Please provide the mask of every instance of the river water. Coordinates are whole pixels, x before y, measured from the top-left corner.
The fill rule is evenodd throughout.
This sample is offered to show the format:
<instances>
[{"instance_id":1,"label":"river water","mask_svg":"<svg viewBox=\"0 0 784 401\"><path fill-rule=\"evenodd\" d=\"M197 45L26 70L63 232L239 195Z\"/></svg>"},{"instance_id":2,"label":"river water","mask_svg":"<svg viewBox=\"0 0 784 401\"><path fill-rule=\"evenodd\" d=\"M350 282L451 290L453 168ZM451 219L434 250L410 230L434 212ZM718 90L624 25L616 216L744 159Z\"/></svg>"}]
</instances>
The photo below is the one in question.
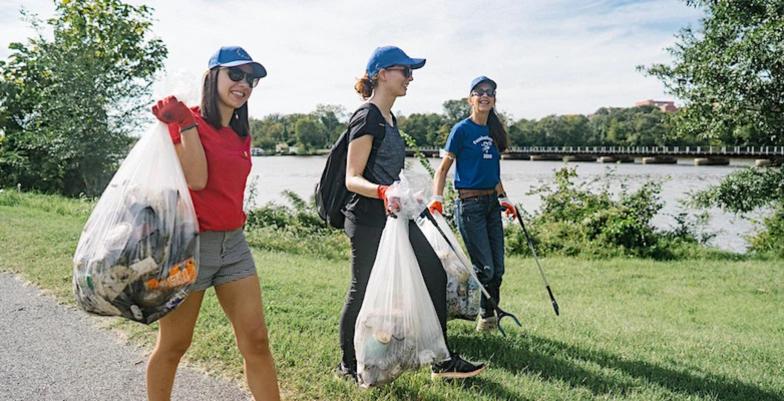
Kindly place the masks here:
<instances>
[{"instance_id":1,"label":"river water","mask_svg":"<svg viewBox=\"0 0 784 401\"><path fill-rule=\"evenodd\" d=\"M634 189L647 180L663 180L661 196L665 206L653 221L657 227L670 228L674 222L673 215L683 210L690 211L680 203L692 192L698 191L718 182L725 176L750 162L742 160L732 160L730 166L694 166L689 159L681 159L678 164L646 165L638 164L603 164L594 162L572 163L576 168L580 181L603 177L609 169L617 179L616 184L610 187L618 191L620 181ZM326 156L271 156L267 157L254 157L249 186L255 181L256 194L253 203L257 205L269 202L286 203L281 191L289 190L309 200L326 161ZM563 162L553 161L501 160L502 180L510 199L516 203L521 203L528 212L534 212L542 203L537 196L526 195L531 189L545 183L553 183L555 170L563 166ZM750 221L712 208L711 218L704 230L718 234L710 243L723 249L741 252L747 247L743 236L754 231L754 224ZM408 158L406 163L413 171L422 173L426 170L415 160ZM430 163L435 166L440 160L430 158Z\"/></svg>"}]
</instances>

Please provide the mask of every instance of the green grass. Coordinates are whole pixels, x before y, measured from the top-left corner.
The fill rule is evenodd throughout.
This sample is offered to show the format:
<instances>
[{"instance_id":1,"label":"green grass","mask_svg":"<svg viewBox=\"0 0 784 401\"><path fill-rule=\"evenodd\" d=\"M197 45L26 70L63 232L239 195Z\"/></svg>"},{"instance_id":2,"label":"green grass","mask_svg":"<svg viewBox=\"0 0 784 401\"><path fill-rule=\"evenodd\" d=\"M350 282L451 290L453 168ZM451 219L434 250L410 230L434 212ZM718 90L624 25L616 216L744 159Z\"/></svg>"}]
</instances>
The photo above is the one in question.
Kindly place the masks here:
<instances>
[{"instance_id":1,"label":"green grass","mask_svg":"<svg viewBox=\"0 0 784 401\"><path fill-rule=\"evenodd\" d=\"M561 308L562 316L554 316L532 259L510 257L503 287L502 307L520 316L523 329L506 325L510 336L476 334L470 322L449 322L451 346L469 359L489 361L491 367L480 377L462 382L431 382L427 369L405 374L389 386L371 390L358 390L355 385L331 376L339 357L337 322L349 279L348 260L324 260L310 256L268 251L253 252L259 268L271 341L284 392L294 400L784 400L784 260L654 262L646 260L613 259L607 261L549 258L542 261ZM0 270L16 272L71 304L71 259L90 203L40 195L15 194L12 201L7 193L0 196ZM242 367L230 327L212 292L208 292L197 327L194 342L187 356L190 362L216 373L239 379ZM108 317L107 322L141 346L151 347L155 328Z\"/></svg>"}]
</instances>

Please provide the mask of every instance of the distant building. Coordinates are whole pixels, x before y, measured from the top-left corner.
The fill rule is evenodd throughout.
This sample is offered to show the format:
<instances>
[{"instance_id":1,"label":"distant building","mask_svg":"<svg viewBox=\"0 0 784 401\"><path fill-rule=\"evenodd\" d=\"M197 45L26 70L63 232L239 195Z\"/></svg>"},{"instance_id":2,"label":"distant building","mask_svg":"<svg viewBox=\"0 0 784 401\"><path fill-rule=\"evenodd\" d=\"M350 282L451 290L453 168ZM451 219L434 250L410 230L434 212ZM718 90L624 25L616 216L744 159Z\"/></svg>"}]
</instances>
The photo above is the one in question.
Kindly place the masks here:
<instances>
[{"instance_id":1,"label":"distant building","mask_svg":"<svg viewBox=\"0 0 784 401\"><path fill-rule=\"evenodd\" d=\"M678 110L673 101L661 101L649 99L645 99L647 100L642 100L635 103L635 107L646 106L652 106L657 107L663 112L668 112L666 113L674 112Z\"/></svg>"}]
</instances>

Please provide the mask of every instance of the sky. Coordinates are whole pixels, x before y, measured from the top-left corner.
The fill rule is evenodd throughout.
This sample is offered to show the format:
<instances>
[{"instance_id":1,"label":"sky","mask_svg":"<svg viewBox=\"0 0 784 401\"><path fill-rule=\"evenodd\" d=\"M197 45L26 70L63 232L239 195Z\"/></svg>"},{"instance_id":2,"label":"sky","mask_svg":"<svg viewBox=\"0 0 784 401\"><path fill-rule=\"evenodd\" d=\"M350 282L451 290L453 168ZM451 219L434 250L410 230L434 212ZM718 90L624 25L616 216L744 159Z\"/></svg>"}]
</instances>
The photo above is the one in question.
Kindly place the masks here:
<instances>
[{"instance_id":1,"label":"sky","mask_svg":"<svg viewBox=\"0 0 784 401\"><path fill-rule=\"evenodd\" d=\"M411 57L427 58L426 66L416 71L406 96L397 100L393 110L399 114L441 112L444 100L466 97L471 79L484 74L498 82L497 108L517 118L539 118L553 114L589 114L604 106L627 107L642 99L674 100L657 79L636 71L636 66L671 61L665 49L676 42L675 34L684 26L698 26L703 11L686 6L682 0L495 0L377 1L339 0L335 1L297 0L171 0L129 1L132 5L145 4L154 7L152 36L161 38L169 49L166 70L155 85L156 97L170 92L183 93L182 87L194 88L185 97L193 98L210 56L222 45L240 45L269 71L249 100L250 116L261 117L274 113L311 112L319 104L336 104L353 111L362 101L353 89L354 81L362 75L368 58L376 46L398 45ZM52 0L0 0L0 60L9 57L8 44L31 36L32 31L19 15L21 5L45 19L54 15Z\"/></svg>"}]
</instances>

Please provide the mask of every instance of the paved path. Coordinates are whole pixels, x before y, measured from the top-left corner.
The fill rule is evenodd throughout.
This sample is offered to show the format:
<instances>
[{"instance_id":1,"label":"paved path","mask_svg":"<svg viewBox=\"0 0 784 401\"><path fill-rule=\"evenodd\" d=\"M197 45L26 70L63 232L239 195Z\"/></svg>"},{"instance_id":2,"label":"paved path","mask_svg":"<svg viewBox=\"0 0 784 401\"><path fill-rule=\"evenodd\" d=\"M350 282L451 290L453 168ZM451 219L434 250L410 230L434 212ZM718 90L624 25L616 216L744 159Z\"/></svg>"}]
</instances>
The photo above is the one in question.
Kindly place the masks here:
<instances>
[{"instance_id":1,"label":"paved path","mask_svg":"<svg viewBox=\"0 0 784 401\"><path fill-rule=\"evenodd\" d=\"M24 283L13 275L0 272L0 401L89 401L124 400L133 401L146 400L145 381L146 354L139 348L121 343L119 337L110 331L98 328L91 317L73 307L60 305L51 297ZM236 384L181 366L176 379L173 400L202 401L246 401L251 397Z\"/></svg>"}]
</instances>

